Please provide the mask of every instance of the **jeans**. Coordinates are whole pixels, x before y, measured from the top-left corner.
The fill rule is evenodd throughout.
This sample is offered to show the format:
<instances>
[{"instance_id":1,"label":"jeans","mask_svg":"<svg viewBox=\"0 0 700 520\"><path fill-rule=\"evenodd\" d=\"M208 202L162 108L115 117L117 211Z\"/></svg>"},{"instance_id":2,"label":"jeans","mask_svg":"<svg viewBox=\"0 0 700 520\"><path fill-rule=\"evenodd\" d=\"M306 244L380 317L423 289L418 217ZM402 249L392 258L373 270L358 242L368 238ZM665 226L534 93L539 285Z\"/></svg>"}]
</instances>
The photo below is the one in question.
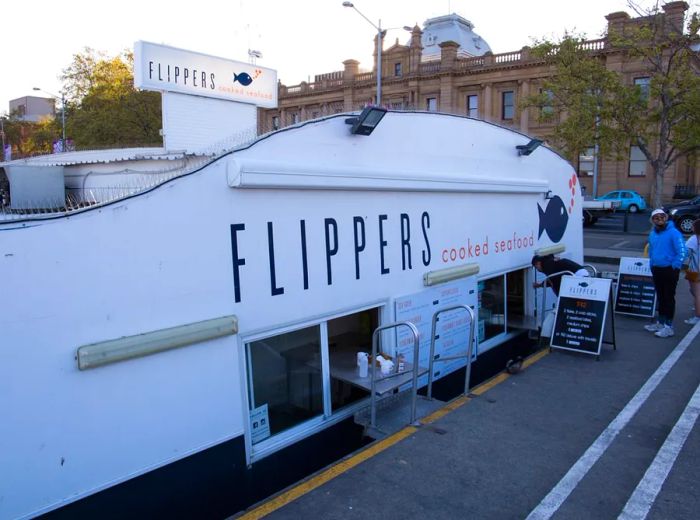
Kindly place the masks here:
<instances>
[{"instance_id":1,"label":"jeans","mask_svg":"<svg viewBox=\"0 0 700 520\"><path fill-rule=\"evenodd\" d=\"M671 326L675 312L675 296L680 270L669 266L662 267L654 266L651 269L655 288L657 296L657 304L659 319L660 323Z\"/></svg>"}]
</instances>

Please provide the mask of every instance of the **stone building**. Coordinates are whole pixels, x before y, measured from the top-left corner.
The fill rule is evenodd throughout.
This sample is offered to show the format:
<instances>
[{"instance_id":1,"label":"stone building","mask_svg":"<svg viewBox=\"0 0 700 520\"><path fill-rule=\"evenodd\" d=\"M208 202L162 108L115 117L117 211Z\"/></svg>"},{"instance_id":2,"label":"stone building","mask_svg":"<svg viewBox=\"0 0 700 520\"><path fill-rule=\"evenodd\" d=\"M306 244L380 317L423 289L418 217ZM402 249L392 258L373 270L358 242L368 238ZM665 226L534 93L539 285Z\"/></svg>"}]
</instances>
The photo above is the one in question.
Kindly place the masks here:
<instances>
[{"instance_id":1,"label":"stone building","mask_svg":"<svg viewBox=\"0 0 700 520\"><path fill-rule=\"evenodd\" d=\"M493 54L488 44L473 31L475 25L458 15L453 14L427 20L423 29L415 25L405 46L397 41L381 52L382 105L392 109L436 111L470 116L486 120L546 139L553 129L553 123L540 123L534 108L524 109L519 108L520 99L540 91L542 79L551 74L551 69L541 60L531 56L527 46L512 52ZM279 85L279 105L277 109L261 110L259 120L261 133L311 119L331 114L358 110L376 101L377 38L375 37L374 66L371 72L360 72L358 61L350 59L343 62L344 70L317 75L312 83L304 82L294 86ZM629 156L626 160L600 160L597 181L597 194L618 189L633 189L650 199L652 187L652 170L637 147L630 147ZM642 67L622 66L622 55L602 39L586 41L586 48L605 57L607 66L622 73L630 84L648 85L649 75ZM669 200L674 194L674 186L695 186L700 184L695 168L687 161L679 161L667 175L663 197ZM570 158L580 177L582 186L590 196L594 193L593 167L596 157L592 148L578 158ZM681 0L663 5L663 14L667 22L681 26L689 5ZM636 20L622 11L606 16L609 31Z\"/></svg>"}]
</instances>

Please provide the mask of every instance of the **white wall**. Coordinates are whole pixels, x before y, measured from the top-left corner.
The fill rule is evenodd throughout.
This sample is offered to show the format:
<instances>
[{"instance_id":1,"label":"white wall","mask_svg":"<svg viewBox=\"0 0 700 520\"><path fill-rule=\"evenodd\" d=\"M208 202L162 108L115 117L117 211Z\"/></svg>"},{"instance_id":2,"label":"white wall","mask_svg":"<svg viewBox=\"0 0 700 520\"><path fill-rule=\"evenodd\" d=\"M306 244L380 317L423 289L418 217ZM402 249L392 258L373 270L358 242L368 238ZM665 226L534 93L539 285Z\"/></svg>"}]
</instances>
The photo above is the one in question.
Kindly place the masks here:
<instances>
[{"instance_id":1,"label":"white wall","mask_svg":"<svg viewBox=\"0 0 700 520\"><path fill-rule=\"evenodd\" d=\"M212 149L213 153L229 148L240 134L249 134L249 139L256 136L257 110L255 105L169 92L162 92L164 147L169 151L178 151L183 150L191 153L206 152L216 144L221 143L220 149Z\"/></svg>"}]
</instances>

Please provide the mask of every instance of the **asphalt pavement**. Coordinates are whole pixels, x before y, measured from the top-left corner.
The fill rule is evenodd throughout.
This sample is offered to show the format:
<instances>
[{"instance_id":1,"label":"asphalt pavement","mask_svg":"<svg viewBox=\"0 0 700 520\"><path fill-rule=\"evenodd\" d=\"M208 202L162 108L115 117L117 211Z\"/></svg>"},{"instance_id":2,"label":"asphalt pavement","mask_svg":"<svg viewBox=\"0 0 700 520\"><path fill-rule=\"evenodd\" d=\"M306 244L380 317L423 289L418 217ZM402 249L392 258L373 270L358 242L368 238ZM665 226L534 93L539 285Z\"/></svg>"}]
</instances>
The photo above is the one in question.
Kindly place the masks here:
<instances>
[{"instance_id":1,"label":"asphalt pavement","mask_svg":"<svg viewBox=\"0 0 700 520\"><path fill-rule=\"evenodd\" d=\"M543 350L530 357L523 371L515 375L501 374L473 390L472 397L455 399L445 410L364 449L245 513L242 518L296 519L301 518L352 519L444 518L515 519L697 518L700 507L700 428L694 423L700 409L700 325L688 326L682 321L691 316L691 299L684 281L678 283L675 337L662 339L642 329L648 319L615 314L616 348L605 344L598 362L595 357L559 350ZM648 217L635 231L613 230L617 219L603 219L584 232L585 258L603 270L616 271L620 256L640 256L649 226Z\"/></svg>"}]
</instances>

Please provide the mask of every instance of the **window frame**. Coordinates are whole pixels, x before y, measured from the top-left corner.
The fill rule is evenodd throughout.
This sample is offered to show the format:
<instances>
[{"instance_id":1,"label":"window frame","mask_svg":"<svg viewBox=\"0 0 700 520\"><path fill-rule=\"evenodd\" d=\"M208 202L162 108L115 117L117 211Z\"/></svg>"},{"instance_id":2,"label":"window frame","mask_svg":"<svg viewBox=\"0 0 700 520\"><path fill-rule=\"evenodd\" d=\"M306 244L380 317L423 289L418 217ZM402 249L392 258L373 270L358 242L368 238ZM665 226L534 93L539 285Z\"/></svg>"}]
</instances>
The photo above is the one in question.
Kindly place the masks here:
<instances>
[{"instance_id":1,"label":"window frame","mask_svg":"<svg viewBox=\"0 0 700 520\"><path fill-rule=\"evenodd\" d=\"M513 121L515 118L515 90L502 90L501 93L501 120L506 121ZM510 103L506 103L506 97L510 97ZM511 117L507 117L507 111L511 112Z\"/></svg>"},{"instance_id":2,"label":"window frame","mask_svg":"<svg viewBox=\"0 0 700 520\"><path fill-rule=\"evenodd\" d=\"M479 95L475 93L471 93L466 95L466 116L473 118L479 118ZM477 101L474 107L472 107L470 102L473 98Z\"/></svg>"},{"instance_id":3,"label":"window frame","mask_svg":"<svg viewBox=\"0 0 700 520\"><path fill-rule=\"evenodd\" d=\"M348 418L365 406L369 397L347 405L336 411L331 410L330 368L329 340L327 323L332 320L371 309L376 308L380 326L390 321L391 300L387 298L373 301L329 314L319 315L286 325L267 328L251 332L239 338L239 357L241 388L243 399L242 409L247 463L251 464ZM323 412L320 416L314 417L253 444L250 420L252 400L250 389L252 380L248 354L249 343L313 326L320 326L320 332L323 397Z\"/></svg>"},{"instance_id":4,"label":"window frame","mask_svg":"<svg viewBox=\"0 0 700 520\"><path fill-rule=\"evenodd\" d=\"M437 112L438 110L438 100L437 96L431 96L425 98L426 102L425 104L427 113L428 112ZM431 104L431 101L434 102L434 108L432 109L430 108Z\"/></svg>"},{"instance_id":5,"label":"window frame","mask_svg":"<svg viewBox=\"0 0 700 520\"><path fill-rule=\"evenodd\" d=\"M648 159L644 155L640 148L636 145L630 145L628 157L628 177L646 177L646 173L649 163ZM632 173L633 165L638 165L643 162L644 166L642 173ZM633 158L633 154L636 148L644 159L637 158Z\"/></svg>"}]
</instances>

